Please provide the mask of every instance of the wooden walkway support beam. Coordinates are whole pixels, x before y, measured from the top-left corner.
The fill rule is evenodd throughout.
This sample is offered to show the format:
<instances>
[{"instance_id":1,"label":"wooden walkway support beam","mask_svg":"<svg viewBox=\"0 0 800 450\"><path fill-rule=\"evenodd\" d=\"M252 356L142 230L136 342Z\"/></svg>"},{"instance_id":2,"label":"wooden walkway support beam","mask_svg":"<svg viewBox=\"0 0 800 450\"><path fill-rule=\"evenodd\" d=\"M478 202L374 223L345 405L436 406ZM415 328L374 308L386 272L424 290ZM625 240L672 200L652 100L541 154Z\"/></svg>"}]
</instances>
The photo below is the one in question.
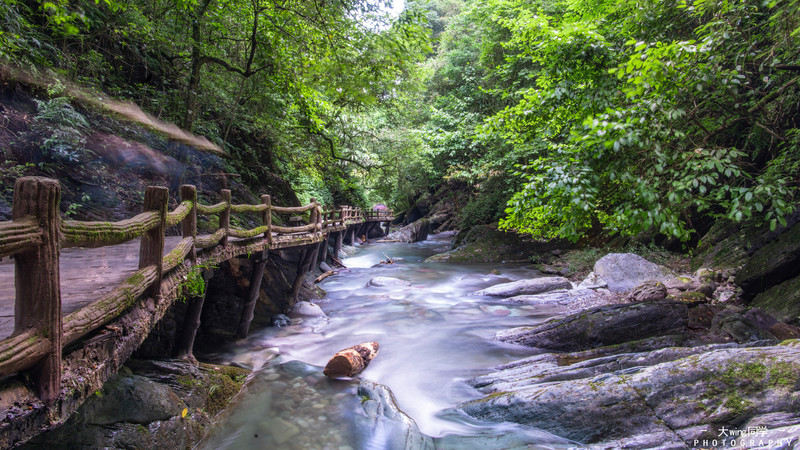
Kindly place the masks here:
<instances>
[{"instance_id":1,"label":"wooden walkway support beam","mask_svg":"<svg viewBox=\"0 0 800 450\"><path fill-rule=\"evenodd\" d=\"M60 218L59 214L60 186L56 180L37 177L24 177L16 180L12 212L12 219L17 220L27 216L35 216L42 232L40 244L31 250L15 254L15 288L16 292L15 307L15 324L13 336L31 329L37 330L49 340L50 347L43 360L32 372L37 383L40 399L46 404L51 405L59 397L61 381L61 358L63 335L62 327L59 258L59 234Z\"/></svg>"}]
</instances>

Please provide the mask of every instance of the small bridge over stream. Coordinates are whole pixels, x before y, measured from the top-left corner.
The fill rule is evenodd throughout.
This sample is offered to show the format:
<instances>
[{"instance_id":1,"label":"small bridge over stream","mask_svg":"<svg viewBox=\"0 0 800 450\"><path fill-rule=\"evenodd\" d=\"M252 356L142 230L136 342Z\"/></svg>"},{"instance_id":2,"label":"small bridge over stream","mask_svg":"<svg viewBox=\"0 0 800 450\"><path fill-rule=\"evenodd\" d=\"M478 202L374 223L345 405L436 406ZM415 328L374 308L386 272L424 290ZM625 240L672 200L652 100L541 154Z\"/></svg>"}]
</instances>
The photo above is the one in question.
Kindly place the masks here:
<instances>
[{"instance_id":1,"label":"small bridge over stream","mask_svg":"<svg viewBox=\"0 0 800 450\"><path fill-rule=\"evenodd\" d=\"M364 211L354 207L324 208L313 198L308 205L296 207L273 206L269 195L262 195L260 204L232 204L230 190L221 190L219 204L199 205L194 185L180 186L180 204L169 212L169 190L165 187L146 188L143 214L118 222L84 222L62 219L59 212L60 186L56 180L26 176L16 181L11 221L0 222L0 258L13 255L13 276L10 263L0 263L0 314L8 317L0 327L0 374L0 448L10 447L62 422L115 373L142 342L175 301L185 295L187 277L202 276L202 269L241 255L256 256L251 291L244 303L237 336L247 336L269 250L296 249L301 251L293 292L317 260L325 260L330 238L337 254L343 243L352 243L370 228L394 220L390 211ZM112 246L135 246L138 238L138 248L122 250L119 254L138 253L138 260L111 262L110 276L98 278L104 283L114 279L122 282L112 287L95 285L81 288L81 266L91 267L85 248ZM180 345L181 353L190 355L203 303L196 300L187 313L188 326ZM218 228L211 234L197 235L197 216L218 216ZM259 226L246 230L231 226L231 213L254 215ZM299 226L273 225L273 216L300 216ZM180 226L181 237L166 238L167 228ZM66 264L75 268L65 273L70 285L65 287L60 268ZM166 242L175 246L165 251Z\"/></svg>"}]
</instances>

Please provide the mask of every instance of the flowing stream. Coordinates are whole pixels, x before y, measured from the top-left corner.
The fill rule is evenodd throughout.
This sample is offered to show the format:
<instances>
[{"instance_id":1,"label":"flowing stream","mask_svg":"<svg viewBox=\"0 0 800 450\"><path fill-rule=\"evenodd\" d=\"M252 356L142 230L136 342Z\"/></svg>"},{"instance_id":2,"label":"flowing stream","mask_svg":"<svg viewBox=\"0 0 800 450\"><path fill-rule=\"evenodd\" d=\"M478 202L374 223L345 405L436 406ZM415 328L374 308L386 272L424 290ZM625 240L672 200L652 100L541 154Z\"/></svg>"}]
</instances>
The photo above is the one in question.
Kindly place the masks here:
<instances>
[{"instance_id":1,"label":"flowing stream","mask_svg":"<svg viewBox=\"0 0 800 450\"><path fill-rule=\"evenodd\" d=\"M358 378L372 380L390 388L400 409L415 421L422 433L435 438L437 448L480 448L516 445L550 448L564 446L569 443L542 431L511 424L480 423L456 411L458 403L483 397L465 381L485 372L487 368L531 355L530 350L492 340L496 330L539 323L555 315L544 305L509 305L469 293L498 283L539 276L538 272L521 265L425 263L424 258L448 249L448 234L413 244L388 243L364 245L343 262L349 267L319 284L329 295L318 303L328 318L295 318L289 326L262 330L211 358L219 362L234 361L258 368L247 388L200 447L205 448L392 448L377 430L357 426L364 415L356 390L359 381L327 380L320 371L335 352L352 345L376 340L380 345L379 354ZM411 286L375 287L366 284L377 275L411 281ZM397 260L393 265L377 264L388 255ZM277 362L296 361L283 367Z\"/></svg>"}]
</instances>

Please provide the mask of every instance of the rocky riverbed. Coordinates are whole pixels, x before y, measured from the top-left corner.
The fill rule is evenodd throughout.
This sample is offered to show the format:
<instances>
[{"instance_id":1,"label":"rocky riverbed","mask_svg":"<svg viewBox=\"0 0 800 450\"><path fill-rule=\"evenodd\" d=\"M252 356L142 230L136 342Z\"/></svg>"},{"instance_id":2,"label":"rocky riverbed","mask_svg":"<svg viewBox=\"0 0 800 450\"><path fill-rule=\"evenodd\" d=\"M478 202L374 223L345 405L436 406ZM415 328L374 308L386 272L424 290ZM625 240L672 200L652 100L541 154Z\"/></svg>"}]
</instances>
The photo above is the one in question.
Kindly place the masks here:
<instances>
[{"instance_id":1,"label":"rocky riverbed","mask_svg":"<svg viewBox=\"0 0 800 450\"><path fill-rule=\"evenodd\" d=\"M558 289L566 279L554 277L493 286L475 294L506 297L507 302L537 304L556 303L569 315L539 325L518 327L496 333L496 340L527 347L539 354L492 368L487 374L472 378L470 383L487 396L461 404L460 410L478 419L517 423L539 428L583 444L609 448L624 447L658 447L671 448L711 446L775 447L796 445L800 430L800 330L762 310L744 305L729 273L702 268L691 275L678 276L633 254L610 254L598 260L588 277L570 289Z\"/></svg>"}]
</instances>

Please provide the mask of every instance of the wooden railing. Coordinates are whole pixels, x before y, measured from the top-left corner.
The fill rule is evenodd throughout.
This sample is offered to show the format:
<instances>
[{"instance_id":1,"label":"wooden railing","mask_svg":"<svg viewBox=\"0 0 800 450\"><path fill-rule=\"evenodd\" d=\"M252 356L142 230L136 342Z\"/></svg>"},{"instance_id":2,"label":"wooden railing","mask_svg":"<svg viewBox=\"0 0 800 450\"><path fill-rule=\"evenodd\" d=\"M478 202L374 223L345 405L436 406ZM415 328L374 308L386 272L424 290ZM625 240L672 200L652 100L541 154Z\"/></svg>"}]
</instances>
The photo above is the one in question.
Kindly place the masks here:
<instances>
[{"instance_id":1,"label":"wooden railing","mask_svg":"<svg viewBox=\"0 0 800 450\"><path fill-rule=\"evenodd\" d=\"M230 190L221 190L219 203L212 205L199 205L195 186L185 185L180 188L181 202L172 212L168 210L169 193L167 187L148 187L145 192L144 212L132 218L116 222L85 222L62 219L59 214L60 186L56 180L36 177L24 177L16 181L11 221L0 222L0 258L13 255L15 260L15 318L13 334L0 342L0 377L28 368L39 387L40 398L49 405L58 397L60 390L62 349L119 316L143 295L159 300L160 285L163 276L188 260L192 265L196 262L198 250L227 245L229 238L244 239L264 239L267 245L273 245L273 235L306 236L310 233L320 237L327 232L365 221L392 221L391 211L365 211L347 206L336 209L323 209L314 198L309 205L297 207L272 206L270 195L262 195L260 205L232 204ZM62 318L59 267L59 249L71 247L100 247L121 243L141 237L138 270L113 291ZM255 213L260 215L262 225L248 230L232 227L230 221L231 213ZM305 214L309 216L306 224L292 227L272 225L272 214ZM197 215L218 215L218 230L202 237L197 235ZM164 256L165 229L180 224L183 239Z\"/></svg>"}]
</instances>

